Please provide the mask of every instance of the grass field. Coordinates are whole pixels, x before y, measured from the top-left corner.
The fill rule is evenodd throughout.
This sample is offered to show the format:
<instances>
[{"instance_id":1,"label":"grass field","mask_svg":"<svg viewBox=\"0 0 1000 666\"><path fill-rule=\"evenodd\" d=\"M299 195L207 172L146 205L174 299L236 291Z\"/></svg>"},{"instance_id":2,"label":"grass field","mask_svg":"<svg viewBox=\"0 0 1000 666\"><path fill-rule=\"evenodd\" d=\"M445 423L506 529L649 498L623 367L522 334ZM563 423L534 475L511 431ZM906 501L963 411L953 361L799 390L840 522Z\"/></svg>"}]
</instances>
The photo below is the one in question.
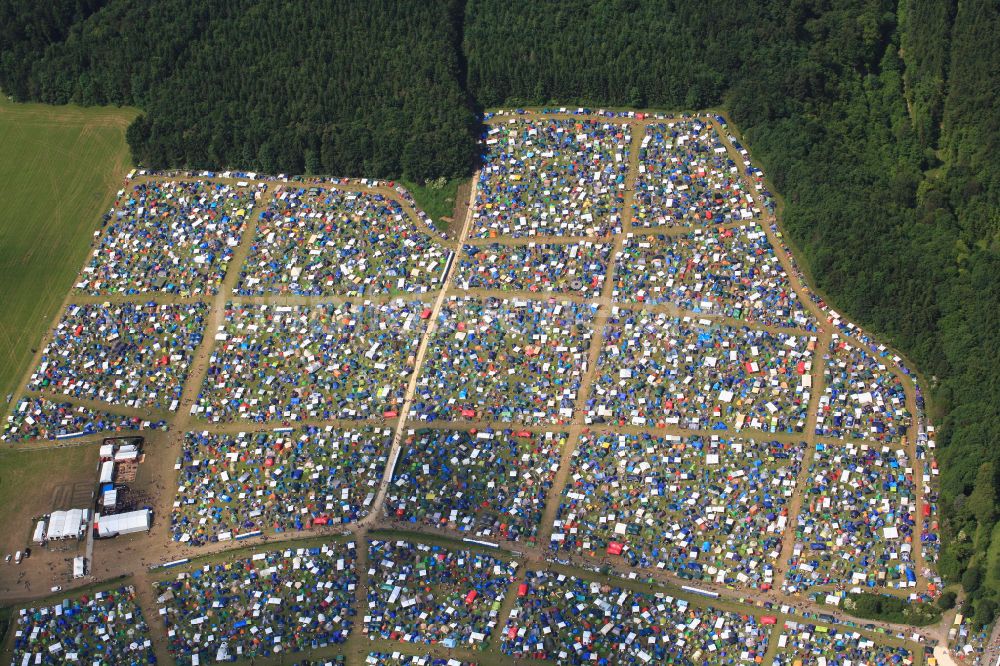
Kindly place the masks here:
<instances>
[{"instance_id":1,"label":"grass field","mask_svg":"<svg viewBox=\"0 0 1000 666\"><path fill-rule=\"evenodd\" d=\"M86 507L90 502L74 501L74 492L84 498L96 487L98 455L98 447L93 444L41 450L0 451L0 505L7 508L4 524L5 528L0 534L0 556L24 548L29 542L34 525L30 518L49 512L55 508Z\"/></svg>"},{"instance_id":2,"label":"grass field","mask_svg":"<svg viewBox=\"0 0 1000 666\"><path fill-rule=\"evenodd\" d=\"M4 290L0 315L0 411L6 411L5 395L14 392L29 363L32 353L56 313L89 252L93 231L98 227L101 212L112 203L114 195L131 165L124 131L138 112L133 109L58 107L36 104L15 104L0 95L0 287Z\"/></svg>"},{"instance_id":3,"label":"grass field","mask_svg":"<svg viewBox=\"0 0 1000 666\"><path fill-rule=\"evenodd\" d=\"M456 197L459 187L470 179L454 179L442 182L439 187L433 183L422 185L406 180L400 181L411 193L418 207L428 214L439 229L446 229L451 226L445 218L453 218L455 210Z\"/></svg>"}]
</instances>

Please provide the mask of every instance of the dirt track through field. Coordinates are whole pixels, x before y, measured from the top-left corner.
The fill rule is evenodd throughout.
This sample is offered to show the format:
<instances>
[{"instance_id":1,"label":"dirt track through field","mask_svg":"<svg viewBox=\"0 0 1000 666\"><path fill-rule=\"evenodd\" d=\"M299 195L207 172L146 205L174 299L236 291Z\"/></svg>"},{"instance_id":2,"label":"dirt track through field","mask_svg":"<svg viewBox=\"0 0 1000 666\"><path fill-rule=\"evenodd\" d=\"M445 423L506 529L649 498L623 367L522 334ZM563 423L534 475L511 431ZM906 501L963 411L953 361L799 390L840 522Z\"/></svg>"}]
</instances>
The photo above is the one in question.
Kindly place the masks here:
<instances>
[{"instance_id":1,"label":"dirt track through field","mask_svg":"<svg viewBox=\"0 0 1000 666\"><path fill-rule=\"evenodd\" d=\"M759 615L766 611L742 602L747 596L791 607L782 617L799 618L802 612L831 614L841 622L849 618L837 609L780 592L795 539L795 525L806 488L807 471L817 442L829 440L815 435L819 398L823 392L823 357L834 328L827 320L827 314L810 298L766 215L759 221L802 304L818 322L819 332L761 326L728 318L691 313L668 306L627 305L613 301L615 267L627 233L685 234L692 229L633 229L631 219L639 162L639 147L647 124L664 120L600 119L630 126L632 134L623 202L619 208L622 233L603 238L533 237L518 239L468 239L473 221L477 179L473 178L466 214L458 238L446 246L458 250L464 245L559 243L602 240L613 245L601 294L595 300L573 295L521 291L463 290L453 284L458 262L453 261L438 292L400 295L405 299L434 299L429 324L421 339L398 418L388 420L375 416L359 421L304 421L289 423L354 427L377 425L395 429L387 465L368 515L355 524L273 536L253 542L257 548L289 545L321 535L350 534L357 543L359 578L355 625L347 645L324 650L323 654L345 653L351 663L361 663L367 649L440 654L492 664L512 661L499 655L500 630L515 601L516 580L507 591L491 641L492 654L366 640L359 623L367 609L367 537L375 529L475 548L461 541L468 533L397 523L385 514L385 496L400 449L410 427L467 430L492 426L541 432L555 430L568 432L555 479L547 496L536 544L498 541L500 551L514 556L528 568L561 567L567 572L593 579L601 566L626 577L630 571L620 563L597 557L567 556L571 566L556 565L549 545L554 519L570 473L572 455L584 431L692 435L719 434L671 426L664 428L588 424L585 419L587 398L597 375L605 325L613 307L669 313L778 332L817 337L812 367L812 384L805 430L800 433L773 433L744 429L735 435L785 442L807 442L806 452L789 509L780 555L776 562L774 588L768 594L707 583L694 584L720 594L719 604L728 604ZM410 412L427 351L447 296L457 294L531 300L563 300L598 305L572 419L556 427L479 420L463 422L409 422ZM99 543L95 557L108 565L108 576L129 572L139 590L142 609L153 630L157 655L163 663L169 663L165 632L152 595L150 565L185 557L212 556L247 545L222 541L198 549L171 541L169 527L177 460L186 430L228 433L273 430L282 424L209 423L190 414L204 379L227 302L297 304L340 303L357 298L283 296L246 298L232 293L254 238L257 215L284 182L267 181L268 189L253 210L217 295L203 298L211 304L203 341L194 355L177 412L167 415L170 432L157 438L163 447L146 457L158 482L155 526L146 539L118 549L115 542ZM640 570L638 576L647 583L615 581L653 591L679 592L677 586L688 582L663 570ZM412 207L390 188L347 184L335 187L358 191L377 191L400 201L419 226ZM129 297L89 297L70 292L62 306L74 302L126 301ZM71 402L123 414L132 413L118 406L66 398ZM916 418L906 442L916 473ZM167 303L191 301L177 296L143 295L136 299ZM911 413L916 414L913 382L901 375ZM743 163L721 128L712 120L736 164ZM919 543L913 543L918 572L926 568ZM915 535L922 525L922 499L917 499ZM898 633L910 628L873 623ZM126 562L120 555L134 551L138 559ZM251 181L245 178L212 178L224 182ZM32 370L48 339L39 344ZM509 116L491 118L491 124L506 122ZM379 302L399 298L392 295L368 300ZM64 443L33 445L37 449L50 448ZM582 116L567 114L558 116L580 121ZM281 663L257 658L256 664ZM926 589L926 580L920 576L921 589ZM746 226L743 221L723 227ZM743 179L748 192L753 184Z\"/></svg>"}]
</instances>

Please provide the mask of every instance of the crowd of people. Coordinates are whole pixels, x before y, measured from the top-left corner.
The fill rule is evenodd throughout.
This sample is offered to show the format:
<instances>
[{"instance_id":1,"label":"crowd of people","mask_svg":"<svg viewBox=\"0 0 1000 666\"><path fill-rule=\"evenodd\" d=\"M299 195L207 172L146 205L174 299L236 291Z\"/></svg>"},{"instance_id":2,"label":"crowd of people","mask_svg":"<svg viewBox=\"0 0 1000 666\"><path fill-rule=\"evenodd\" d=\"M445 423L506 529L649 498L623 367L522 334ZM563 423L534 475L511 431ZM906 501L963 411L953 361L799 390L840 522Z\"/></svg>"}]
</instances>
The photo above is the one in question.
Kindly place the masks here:
<instances>
[{"instance_id":1,"label":"crowd of people","mask_svg":"<svg viewBox=\"0 0 1000 666\"><path fill-rule=\"evenodd\" d=\"M817 443L812 463L808 469L801 509L795 522L795 544L784 583L788 591L807 591L817 586L841 589L856 587L885 589L909 587L908 573L915 576L912 560L912 547L916 514L916 497L911 462L904 451L883 445L847 442L838 444Z\"/></svg>"},{"instance_id":2,"label":"crowd of people","mask_svg":"<svg viewBox=\"0 0 1000 666\"><path fill-rule=\"evenodd\" d=\"M55 328L51 342L44 349L38 366L28 381L27 390L49 392L73 398L89 399L140 409L176 410L190 362L203 337L207 308L203 302L184 304L133 303L69 305Z\"/></svg>"},{"instance_id":3,"label":"crowd of people","mask_svg":"<svg viewBox=\"0 0 1000 666\"><path fill-rule=\"evenodd\" d=\"M369 540L369 576L365 630L369 638L474 649L485 649L497 623L500 606L515 575L516 563L475 551L400 540Z\"/></svg>"},{"instance_id":4,"label":"crowd of people","mask_svg":"<svg viewBox=\"0 0 1000 666\"><path fill-rule=\"evenodd\" d=\"M553 550L624 561L633 568L662 568L684 578L759 589L770 587L788 519L788 510L805 449L805 442L790 444L742 439L691 437L584 433L573 453L569 480L563 492L552 536Z\"/></svg>"},{"instance_id":5,"label":"crowd of people","mask_svg":"<svg viewBox=\"0 0 1000 666\"><path fill-rule=\"evenodd\" d=\"M22 608L11 621L14 633L12 666L32 665L95 664L114 664L122 666L145 666L157 662L149 635L149 628L136 600L136 590L131 586L123 586L67 599L52 606Z\"/></svg>"},{"instance_id":6,"label":"crowd of people","mask_svg":"<svg viewBox=\"0 0 1000 666\"><path fill-rule=\"evenodd\" d=\"M618 302L673 306L693 313L721 315L762 325L816 330L816 322L801 303L763 230L756 223L734 228L718 227L700 228L681 236L658 234L628 234L616 259L613 296Z\"/></svg>"},{"instance_id":7,"label":"crowd of people","mask_svg":"<svg viewBox=\"0 0 1000 666\"><path fill-rule=\"evenodd\" d=\"M400 293L423 293L435 288L441 282L449 253L435 238L429 235L423 223L417 224L408 216L399 202L379 193L345 191L318 187L280 188L258 221L256 235L235 292L243 296L286 294L316 296L341 295L364 297Z\"/></svg>"},{"instance_id":8,"label":"crowd of people","mask_svg":"<svg viewBox=\"0 0 1000 666\"><path fill-rule=\"evenodd\" d=\"M114 206L104 219L105 228L92 258L84 268L76 288L92 295L162 293L185 296L216 294L254 206L267 187L236 186L200 179L141 182L120 193Z\"/></svg>"},{"instance_id":9,"label":"crowd of people","mask_svg":"<svg viewBox=\"0 0 1000 666\"><path fill-rule=\"evenodd\" d=\"M418 302L396 300L390 303L357 303L285 306L229 304L224 313L224 323L220 325L205 381L195 406L199 417L214 422L251 421L258 422L289 421L305 419L368 419L380 416L393 417L402 402L426 320L424 313L426 306Z\"/></svg>"},{"instance_id":10,"label":"crowd of people","mask_svg":"<svg viewBox=\"0 0 1000 666\"><path fill-rule=\"evenodd\" d=\"M541 118L511 118L489 126L483 141L486 154L476 187L471 236L477 238L544 236L580 237L603 237L620 232L631 136L629 125L584 119L564 120Z\"/></svg>"},{"instance_id":11,"label":"crowd of people","mask_svg":"<svg viewBox=\"0 0 1000 666\"><path fill-rule=\"evenodd\" d=\"M531 243L524 245L507 245L496 243L485 245L465 245L458 261L455 284L462 289L479 289L569 294L594 298L600 295L606 278L611 245L589 241L572 243Z\"/></svg>"},{"instance_id":12,"label":"crowd of people","mask_svg":"<svg viewBox=\"0 0 1000 666\"><path fill-rule=\"evenodd\" d=\"M259 530L271 533L308 529L316 525L351 523L367 515L382 478L392 440L391 429L370 427L346 430L323 427L307 426L293 431L226 434L186 432L179 467L178 489L171 515L171 536L175 541L197 545L234 538L238 534Z\"/></svg>"},{"instance_id":13,"label":"crowd of people","mask_svg":"<svg viewBox=\"0 0 1000 666\"><path fill-rule=\"evenodd\" d=\"M654 427L669 425L698 429L741 429L745 427L770 432L801 433L805 428L810 391L813 337L719 324L661 313L614 310L605 327L597 372L587 403L587 415L592 422Z\"/></svg>"},{"instance_id":14,"label":"crowd of people","mask_svg":"<svg viewBox=\"0 0 1000 666\"><path fill-rule=\"evenodd\" d=\"M581 382L592 333L591 326L598 306L568 302L466 297L452 296L445 301L416 385L416 394L411 416L419 420L491 420L529 424L560 424L570 421Z\"/></svg>"},{"instance_id":15,"label":"crowd of people","mask_svg":"<svg viewBox=\"0 0 1000 666\"><path fill-rule=\"evenodd\" d=\"M355 565L355 543L349 542L262 552L248 557L204 565L191 571L185 571L153 584L160 612L167 630L169 650L179 666L191 666L195 663L229 662L280 655L341 644L347 639L353 625L355 588L358 581Z\"/></svg>"},{"instance_id":16,"label":"crowd of people","mask_svg":"<svg viewBox=\"0 0 1000 666\"><path fill-rule=\"evenodd\" d=\"M648 594L609 584L554 572L528 570L517 592L517 598L502 634L502 652L516 659L543 659L571 665L626 666L652 664L716 664L759 663L766 651L770 626L763 625L753 614L740 614L692 604L682 599L663 594Z\"/></svg>"},{"instance_id":17,"label":"crowd of people","mask_svg":"<svg viewBox=\"0 0 1000 666\"><path fill-rule=\"evenodd\" d=\"M409 433L403 442L386 499L386 513L397 520L467 532L477 537L534 542L546 499L560 462L560 454L566 443L566 433L543 433L488 428L469 432L424 429Z\"/></svg>"}]
</instances>

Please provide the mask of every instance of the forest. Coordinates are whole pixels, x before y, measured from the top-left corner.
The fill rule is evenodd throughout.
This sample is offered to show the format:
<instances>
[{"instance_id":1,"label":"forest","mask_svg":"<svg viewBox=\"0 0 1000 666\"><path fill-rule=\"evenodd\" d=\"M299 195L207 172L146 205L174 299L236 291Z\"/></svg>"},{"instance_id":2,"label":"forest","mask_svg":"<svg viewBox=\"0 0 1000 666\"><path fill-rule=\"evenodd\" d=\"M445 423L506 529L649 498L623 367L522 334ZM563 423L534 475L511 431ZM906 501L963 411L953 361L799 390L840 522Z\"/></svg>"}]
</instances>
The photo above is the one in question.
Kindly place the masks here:
<instances>
[{"instance_id":1,"label":"forest","mask_svg":"<svg viewBox=\"0 0 1000 666\"><path fill-rule=\"evenodd\" d=\"M277 171L406 178L416 182L470 175L477 161L478 113L500 105L578 104L688 110L714 107L728 112L783 198L782 221L820 290L837 309L884 337L921 369L940 436L942 539L941 574L964 587L966 611L982 624L996 616L1000 594L1000 174L994 163L1000 147L1000 59L994 37L1000 33L1000 6L991 0L760 0L748 3L731 0L499 0L389 1L111 0L0 1L0 88L16 99L60 103L135 105L144 111L127 135L136 161L151 167L233 167Z\"/></svg>"},{"instance_id":2,"label":"forest","mask_svg":"<svg viewBox=\"0 0 1000 666\"><path fill-rule=\"evenodd\" d=\"M233 165L266 172L364 174L379 178L411 173L420 180L469 173L475 154L476 118L460 80L460 6L450 2L396 2L389 0L344 3L301 0L265 3L242 0L158 0L150 2L83 0L59 0L53 3L5 2L0 7L0 87L16 99L56 103L135 105L145 112L129 130L128 139L136 162L150 167L183 166L202 168Z\"/></svg>"}]
</instances>

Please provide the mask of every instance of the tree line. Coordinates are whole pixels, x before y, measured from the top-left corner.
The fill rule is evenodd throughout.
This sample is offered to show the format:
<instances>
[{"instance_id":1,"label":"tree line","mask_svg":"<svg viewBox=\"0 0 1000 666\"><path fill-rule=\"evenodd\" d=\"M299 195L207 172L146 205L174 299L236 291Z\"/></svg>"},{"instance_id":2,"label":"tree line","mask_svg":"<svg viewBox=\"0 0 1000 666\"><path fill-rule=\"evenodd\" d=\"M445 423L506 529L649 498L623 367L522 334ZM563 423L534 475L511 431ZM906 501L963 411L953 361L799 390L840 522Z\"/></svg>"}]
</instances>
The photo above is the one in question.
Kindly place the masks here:
<instances>
[{"instance_id":1,"label":"tree line","mask_svg":"<svg viewBox=\"0 0 1000 666\"><path fill-rule=\"evenodd\" d=\"M1000 325L1000 171L994 165L1000 140L1000 62L993 35L1000 34L1000 8L989 0L808 0L740 2L733 0L368 0L285 0L273 4L239 0L52 0L46 3L0 0L0 87L17 99L61 103L136 105L145 111L127 133L136 160L148 166L239 167L258 170L427 179L468 175L477 161L478 113L498 105L560 104L685 109L726 108L783 198L783 222L821 292L852 318L887 338L922 370L940 432L942 547L940 572L967 590L967 613L981 623L994 618L1000 597Z\"/></svg>"},{"instance_id":2,"label":"tree line","mask_svg":"<svg viewBox=\"0 0 1000 666\"><path fill-rule=\"evenodd\" d=\"M457 3L386 0L359 2L319 2L299 0L265 3L243 0L79 1L64 0L65 11L52 10L47 4L4 0L0 9L7 36L0 45L0 87L17 99L55 103L135 105L145 111L127 134L136 162L155 168L183 166L194 168L233 166L270 172L327 173L389 177L406 174L420 180L469 173L475 155L476 115L468 102L459 67L460 24Z\"/></svg>"}]
</instances>

